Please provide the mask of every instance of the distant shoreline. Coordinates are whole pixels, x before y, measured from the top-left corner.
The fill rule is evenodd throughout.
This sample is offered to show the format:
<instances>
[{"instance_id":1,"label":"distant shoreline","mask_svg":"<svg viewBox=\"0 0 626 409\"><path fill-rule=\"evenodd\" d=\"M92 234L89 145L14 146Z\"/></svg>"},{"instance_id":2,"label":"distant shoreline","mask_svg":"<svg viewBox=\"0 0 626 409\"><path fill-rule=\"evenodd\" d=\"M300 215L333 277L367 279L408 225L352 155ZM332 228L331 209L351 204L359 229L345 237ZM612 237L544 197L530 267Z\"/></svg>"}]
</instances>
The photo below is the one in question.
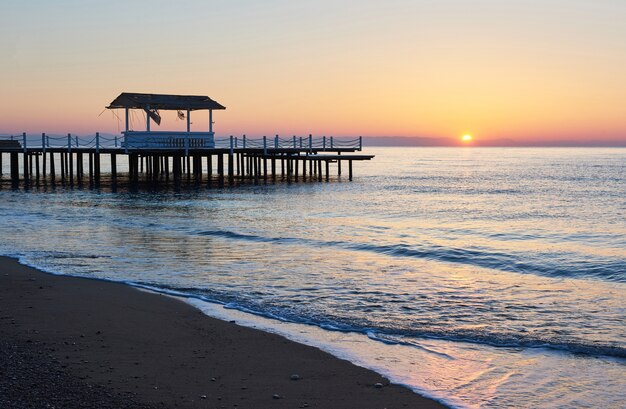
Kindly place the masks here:
<instances>
[{"instance_id":1,"label":"distant shoreline","mask_svg":"<svg viewBox=\"0 0 626 409\"><path fill-rule=\"evenodd\" d=\"M476 140L470 144L464 144L455 139L449 138L398 137L381 137L363 136L363 143L365 147L492 147L499 148L503 147L520 148L555 148L559 147L568 148L626 148L626 140L622 141L589 141L585 142L571 141L548 141L540 143L536 142L523 143L515 140L502 139L483 142Z\"/></svg>"}]
</instances>

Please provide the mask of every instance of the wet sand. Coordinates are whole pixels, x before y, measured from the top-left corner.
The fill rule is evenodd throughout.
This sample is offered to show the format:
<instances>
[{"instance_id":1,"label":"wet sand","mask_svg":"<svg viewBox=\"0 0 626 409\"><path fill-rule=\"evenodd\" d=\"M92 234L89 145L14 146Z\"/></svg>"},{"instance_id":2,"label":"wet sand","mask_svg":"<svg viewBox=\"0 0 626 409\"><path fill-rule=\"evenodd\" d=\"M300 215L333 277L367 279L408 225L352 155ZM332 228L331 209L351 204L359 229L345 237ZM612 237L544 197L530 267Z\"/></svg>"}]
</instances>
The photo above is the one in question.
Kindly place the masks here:
<instances>
[{"instance_id":1,"label":"wet sand","mask_svg":"<svg viewBox=\"0 0 626 409\"><path fill-rule=\"evenodd\" d=\"M279 336L208 317L180 300L138 290L126 285L95 280L50 275L20 264L13 259L0 256L0 404L2 408L54 407L63 408L296 408L445 408L438 403L393 384L376 373L332 356L315 348L296 343Z\"/></svg>"}]
</instances>

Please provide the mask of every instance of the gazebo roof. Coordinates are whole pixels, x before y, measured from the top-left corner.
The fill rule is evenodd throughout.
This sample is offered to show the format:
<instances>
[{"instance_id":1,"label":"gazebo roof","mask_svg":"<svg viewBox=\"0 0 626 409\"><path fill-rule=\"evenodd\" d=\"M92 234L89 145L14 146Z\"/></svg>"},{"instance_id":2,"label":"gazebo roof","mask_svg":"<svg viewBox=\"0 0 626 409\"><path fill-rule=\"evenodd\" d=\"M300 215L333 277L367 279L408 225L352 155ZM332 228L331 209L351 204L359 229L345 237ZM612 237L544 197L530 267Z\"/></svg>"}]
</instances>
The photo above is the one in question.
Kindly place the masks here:
<instances>
[{"instance_id":1,"label":"gazebo roof","mask_svg":"<svg viewBox=\"0 0 626 409\"><path fill-rule=\"evenodd\" d=\"M122 108L139 109L146 109L149 105L150 109L165 110L200 110L204 109L215 110L222 110L227 108L207 96L174 95L160 94L131 93L123 92L105 108L112 109Z\"/></svg>"}]
</instances>

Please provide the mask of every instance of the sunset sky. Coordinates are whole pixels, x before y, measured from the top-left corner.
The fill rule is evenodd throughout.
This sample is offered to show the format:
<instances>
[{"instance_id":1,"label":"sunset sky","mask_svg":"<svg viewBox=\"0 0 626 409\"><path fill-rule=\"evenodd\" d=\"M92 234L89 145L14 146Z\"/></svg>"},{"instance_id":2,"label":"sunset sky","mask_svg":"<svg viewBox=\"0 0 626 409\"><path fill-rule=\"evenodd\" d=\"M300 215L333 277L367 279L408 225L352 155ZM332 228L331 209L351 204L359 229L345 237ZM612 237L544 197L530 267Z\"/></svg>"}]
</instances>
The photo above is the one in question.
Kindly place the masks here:
<instances>
[{"instance_id":1,"label":"sunset sky","mask_svg":"<svg viewBox=\"0 0 626 409\"><path fill-rule=\"evenodd\" d=\"M490 0L286 1L55 1L1 2L0 7L0 133L25 132L73 133L120 132L122 124L104 107L122 91L208 95L228 108L214 115L217 135L242 134L405 136L459 138L470 133L476 141L511 139L523 142L577 140L626 141L626 0ZM170 114L160 127L179 130L185 125ZM192 116L195 130L207 129L207 115ZM139 126L143 114L138 112L134 121Z\"/></svg>"}]
</instances>

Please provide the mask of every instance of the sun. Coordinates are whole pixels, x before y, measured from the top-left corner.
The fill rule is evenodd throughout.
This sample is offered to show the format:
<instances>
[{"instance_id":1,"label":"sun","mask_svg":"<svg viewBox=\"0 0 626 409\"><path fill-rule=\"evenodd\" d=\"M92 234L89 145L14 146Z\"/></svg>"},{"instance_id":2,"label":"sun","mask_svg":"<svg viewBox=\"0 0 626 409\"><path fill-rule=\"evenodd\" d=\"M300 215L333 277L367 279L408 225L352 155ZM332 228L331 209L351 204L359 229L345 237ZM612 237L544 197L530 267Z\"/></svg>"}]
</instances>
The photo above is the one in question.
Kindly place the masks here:
<instances>
[{"instance_id":1,"label":"sun","mask_svg":"<svg viewBox=\"0 0 626 409\"><path fill-rule=\"evenodd\" d=\"M461 139L462 139L463 142L471 142L473 139L472 135L468 134L464 134L466 135L463 135Z\"/></svg>"}]
</instances>

